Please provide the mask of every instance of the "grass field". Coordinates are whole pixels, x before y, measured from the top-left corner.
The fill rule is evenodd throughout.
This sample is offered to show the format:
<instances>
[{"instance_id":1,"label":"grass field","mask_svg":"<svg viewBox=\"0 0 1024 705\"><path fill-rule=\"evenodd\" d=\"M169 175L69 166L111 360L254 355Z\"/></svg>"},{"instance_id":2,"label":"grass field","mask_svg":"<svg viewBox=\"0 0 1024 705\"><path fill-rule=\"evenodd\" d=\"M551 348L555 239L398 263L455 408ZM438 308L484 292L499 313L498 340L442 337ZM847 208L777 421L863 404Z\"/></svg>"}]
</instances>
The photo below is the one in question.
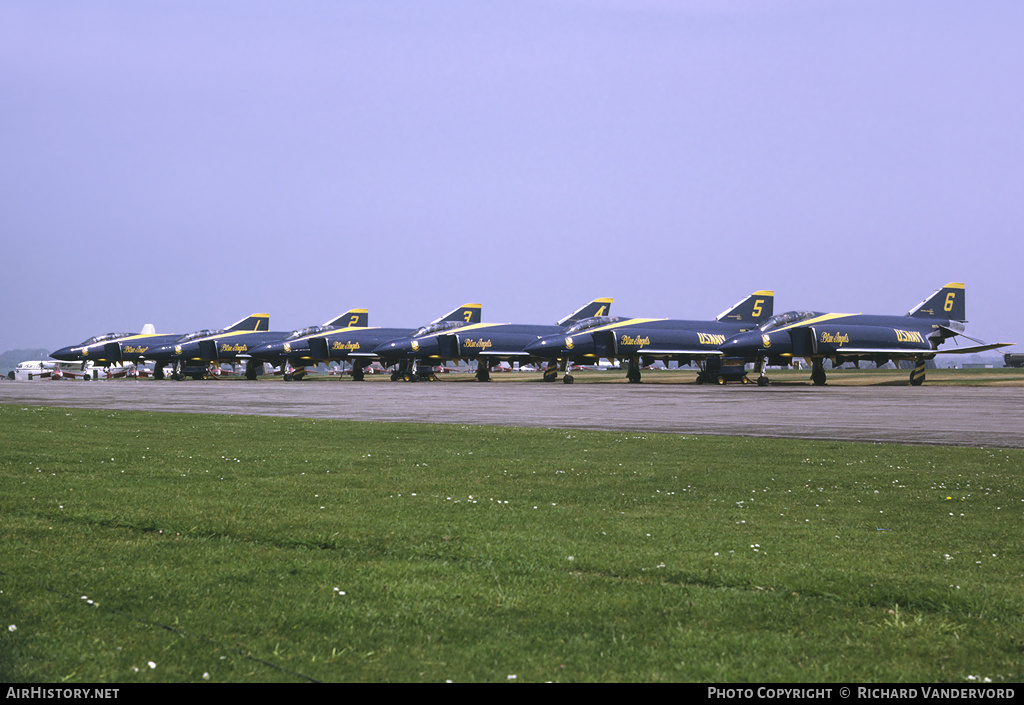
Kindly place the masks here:
<instances>
[{"instance_id":1,"label":"grass field","mask_svg":"<svg viewBox=\"0 0 1024 705\"><path fill-rule=\"evenodd\" d=\"M0 552L0 677L6 682L89 683L163 681L498 681L1019 682L1024 675L1023 451L596 432L119 412L0 405L2 478Z\"/></svg>"}]
</instances>

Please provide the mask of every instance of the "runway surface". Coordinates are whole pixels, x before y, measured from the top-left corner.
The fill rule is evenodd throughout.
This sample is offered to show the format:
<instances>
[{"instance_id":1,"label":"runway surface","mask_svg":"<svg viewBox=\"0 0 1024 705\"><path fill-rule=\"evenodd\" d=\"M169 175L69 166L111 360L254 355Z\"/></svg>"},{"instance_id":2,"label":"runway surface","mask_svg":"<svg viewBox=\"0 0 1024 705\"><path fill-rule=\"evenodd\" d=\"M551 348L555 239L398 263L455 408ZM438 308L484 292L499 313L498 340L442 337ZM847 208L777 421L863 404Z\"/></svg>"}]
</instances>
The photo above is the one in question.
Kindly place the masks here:
<instances>
[{"instance_id":1,"label":"runway surface","mask_svg":"<svg viewBox=\"0 0 1024 705\"><path fill-rule=\"evenodd\" d=\"M798 385L773 387L672 385L501 383L407 383L375 382L186 381L121 380L115 381L49 381L0 383L0 403L163 412L214 413L366 420L614 430L1017 448L1024 448L1024 388L925 386L814 387Z\"/></svg>"}]
</instances>

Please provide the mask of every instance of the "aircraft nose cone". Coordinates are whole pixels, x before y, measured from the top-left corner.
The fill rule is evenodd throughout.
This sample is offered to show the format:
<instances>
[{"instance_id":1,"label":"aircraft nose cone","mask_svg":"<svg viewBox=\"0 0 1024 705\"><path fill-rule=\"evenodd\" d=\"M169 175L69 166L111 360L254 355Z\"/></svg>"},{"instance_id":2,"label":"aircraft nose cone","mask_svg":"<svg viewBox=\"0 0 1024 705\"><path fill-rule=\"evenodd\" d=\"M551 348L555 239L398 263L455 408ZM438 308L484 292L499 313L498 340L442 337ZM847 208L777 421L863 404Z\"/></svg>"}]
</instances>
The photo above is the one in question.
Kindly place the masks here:
<instances>
[{"instance_id":1,"label":"aircraft nose cone","mask_svg":"<svg viewBox=\"0 0 1024 705\"><path fill-rule=\"evenodd\" d=\"M60 349L51 353L50 352L50 357L57 360L68 361L73 361L79 358L73 351L73 347L69 346Z\"/></svg>"},{"instance_id":2,"label":"aircraft nose cone","mask_svg":"<svg viewBox=\"0 0 1024 705\"><path fill-rule=\"evenodd\" d=\"M151 347L146 353L146 358L154 360L166 359L170 357L173 351L174 347L173 345L160 345Z\"/></svg>"},{"instance_id":3,"label":"aircraft nose cone","mask_svg":"<svg viewBox=\"0 0 1024 705\"><path fill-rule=\"evenodd\" d=\"M527 353L535 357L542 358L554 358L559 356L564 342L564 336L547 336L539 339L526 345L524 349Z\"/></svg>"},{"instance_id":4,"label":"aircraft nose cone","mask_svg":"<svg viewBox=\"0 0 1024 705\"><path fill-rule=\"evenodd\" d=\"M252 348L249 352L249 354L254 357L258 357L275 356L284 354L285 350L283 343L268 343Z\"/></svg>"},{"instance_id":5,"label":"aircraft nose cone","mask_svg":"<svg viewBox=\"0 0 1024 705\"><path fill-rule=\"evenodd\" d=\"M424 357L438 353L438 344L436 338L414 339L401 339L387 342L375 349L374 353L383 358L390 359Z\"/></svg>"},{"instance_id":6,"label":"aircraft nose cone","mask_svg":"<svg viewBox=\"0 0 1024 705\"><path fill-rule=\"evenodd\" d=\"M390 341L382 344L374 349L373 352L377 356L388 359L394 359L406 356L406 352L407 344L403 341Z\"/></svg>"},{"instance_id":7,"label":"aircraft nose cone","mask_svg":"<svg viewBox=\"0 0 1024 705\"><path fill-rule=\"evenodd\" d=\"M791 345L787 334L773 335L756 331L738 335L728 340L718 348L727 356L740 357L750 357L776 353L779 354L791 352Z\"/></svg>"}]
</instances>

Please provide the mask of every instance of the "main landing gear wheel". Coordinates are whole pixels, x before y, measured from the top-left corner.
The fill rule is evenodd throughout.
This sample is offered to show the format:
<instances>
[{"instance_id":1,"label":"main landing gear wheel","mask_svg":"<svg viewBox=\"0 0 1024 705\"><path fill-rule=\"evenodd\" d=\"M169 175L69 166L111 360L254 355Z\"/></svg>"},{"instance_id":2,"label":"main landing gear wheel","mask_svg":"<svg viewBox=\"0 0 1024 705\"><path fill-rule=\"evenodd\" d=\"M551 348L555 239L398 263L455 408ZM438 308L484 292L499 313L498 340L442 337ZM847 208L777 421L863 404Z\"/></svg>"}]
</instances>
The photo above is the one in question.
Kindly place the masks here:
<instances>
[{"instance_id":1,"label":"main landing gear wheel","mask_svg":"<svg viewBox=\"0 0 1024 705\"><path fill-rule=\"evenodd\" d=\"M812 370L811 378L812 382L815 386L824 386L826 383L826 374L823 368L815 366Z\"/></svg>"},{"instance_id":2,"label":"main landing gear wheel","mask_svg":"<svg viewBox=\"0 0 1024 705\"><path fill-rule=\"evenodd\" d=\"M630 358L628 365L627 374L626 376L629 383L641 383L641 373L638 358Z\"/></svg>"},{"instance_id":3,"label":"main landing gear wheel","mask_svg":"<svg viewBox=\"0 0 1024 705\"><path fill-rule=\"evenodd\" d=\"M544 369L543 374L543 382L553 382L557 380L557 376L558 372L557 364L551 364Z\"/></svg>"},{"instance_id":4,"label":"main landing gear wheel","mask_svg":"<svg viewBox=\"0 0 1024 705\"><path fill-rule=\"evenodd\" d=\"M364 369L360 366L356 365L352 367L352 377L354 381L363 381L365 376Z\"/></svg>"},{"instance_id":5,"label":"main landing gear wheel","mask_svg":"<svg viewBox=\"0 0 1024 705\"><path fill-rule=\"evenodd\" d=\"M490 371L487 365L482 362L478 364L476 372L476 381L481 382L490 382Z\"/></svg>"},{"instance_id":6,"label":"main landing gear wheel","mask_svg":"<svg viewBox=\"0 0 1024 705\"><path fill-rule=\"evenodd\" d=\"M925 380L926 373L925 372L925 362L919 361L911 372L910 377L910 382L911 386L921 386Z\"/></svg>"}]
</instances>

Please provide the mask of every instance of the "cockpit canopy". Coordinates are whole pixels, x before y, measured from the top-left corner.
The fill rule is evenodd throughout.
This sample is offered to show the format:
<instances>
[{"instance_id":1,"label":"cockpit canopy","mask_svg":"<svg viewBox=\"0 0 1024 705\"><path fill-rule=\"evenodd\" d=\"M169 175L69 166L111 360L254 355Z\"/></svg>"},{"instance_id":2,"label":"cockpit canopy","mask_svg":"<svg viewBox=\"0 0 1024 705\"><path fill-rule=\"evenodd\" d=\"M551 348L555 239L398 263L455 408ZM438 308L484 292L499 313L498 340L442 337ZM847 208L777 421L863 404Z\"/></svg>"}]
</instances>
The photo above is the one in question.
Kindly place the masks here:
<instances>
[{"instance_id":1,"label":"cockpit canopy","mask_svg":"<svg viewBox=\"0 0 1024 705\"><path fill-rule=\"evenodd\" d=\"M217 335L225 331L222 329L215 330L207 329L202 330L189 333L182 336L175 341L177 343L182 343L214 335Z\"/></svg>"},{"instance_id":2,"label":"cockpit canopy","mask_svg":"<svg viewBox=\"0 0 1024 705\"><path fill-rule=\"evenodd\" d=\"M302 329L293 331L285 340L292 340L308 336L327 331L334 330L335 327L323 325L315 325Z\"/></svg>"},{"instance_id":3,"label":"cockpit canopy","mask_svg":"<svg viewBox=\"0 0 1024 705\"><path fill-rule=\"evenodd\" d=\"M92 345L101 342L116 339L125 338L134 335L133 333L115 333L111 332L106 334L94 336L80 344L82 347Z\"/></svg>"},{"instance_id":4,"label":"cockpit canopy","mask_svg":"<svg viewBox=\"0 0 1024 705\"><path fill-rule=\"evenodd\" d=\"M466 323L462 321L439 321L420 328L413 333L411 337L420 337L434 333L440 332L457 328L464 326Z\"/></svg>"},{"instance_id":5,"label":"cockpit canopy","mask_svg":"<svg viewBox=\"0 0 1024 705\"><path fill-rule=\"evenodd\" d=\"M759 331L766 332L812 318L818 315L814 312L806 311L792 311L776 315L770 318L758 327Z\"/></svg>"},{"instance_id":6,"label":"cockpit canopy","mask_svg":"<svg viewBox=\"0 0 1024 705\"><path fill-rule=\"evenodd\" d=\"M621 317L603 316L597 316L580 320L565 330L564 333L568 335L579 333L586 330L614 323L623 319Z\"/></svg>"}]
</instances>

